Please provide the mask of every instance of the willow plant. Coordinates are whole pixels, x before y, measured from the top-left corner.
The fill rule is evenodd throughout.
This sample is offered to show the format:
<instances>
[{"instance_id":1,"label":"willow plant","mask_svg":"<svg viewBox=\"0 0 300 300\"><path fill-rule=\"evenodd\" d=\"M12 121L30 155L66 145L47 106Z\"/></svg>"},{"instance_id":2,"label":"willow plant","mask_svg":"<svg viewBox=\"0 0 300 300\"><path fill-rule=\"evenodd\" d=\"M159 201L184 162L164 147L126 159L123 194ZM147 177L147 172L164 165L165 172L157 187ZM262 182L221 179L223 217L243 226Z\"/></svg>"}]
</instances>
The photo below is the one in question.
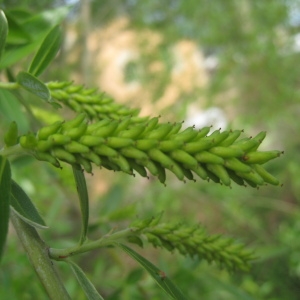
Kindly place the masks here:
<instances>
[{"instance_id":1,"label":"willow plant","mask_svg":"<svg viewBox=\"0 0 300 300\"><path fill-rule=\"evenodd\" d=\"M92 173L94 168L103 168L114 171L119 171L129 175L137 174L143 177L154 176L164 185L168 172L173 172L180 181L198 179L228 186L236 184L255 188L266 184L279 185L279 181L264 168L264 163L280 156L282 151L260 151L259 148L265 137L267 132L259 132L255 137L241 138L242 130L212 131L210 126L198 130L193 127L182 130L182 122L162 123L159 117L139 117L139 110L118 104L111 98L95 89L89 89L71 82L54 81L46 83L41 81L39 77L55 56L61 44L61 31L59 26L55 26L50 31L41 44L28 69L17 74L16 81L0 83L1 89L22 91L26 90L45 101L44 105L65 106L76 112L75 118L68 120L63 119L47 126L42 126L35 132L30 132L24 135L19 135L17 119L9 125L3 138L3 146L0 152L0 255L3 255L10 218L38 276L50 299L69 299L69 296L55 268L53 261L62 261L68 263L83 289L88 299L103 299L78 265L71 260L72 256L103 247L119 247L144 267L163 290L173 299L186 299L186 295L168 278L164 272L128 246L129 242L142 246L146 241L154 246L171 251L177 250L178 254L207 260L230 270L248 270L255 256L253 252L234 240L220 235L210 235L199 225L190 226L183 222L173 223L163 222L161 214L145 219L136 219L126 228L111 232L94 240L88 239L89 212L88 193L84 173ZM29 155L40 161L49 163L60 169L63 161L72 168L80 201L81 221L81 231L79 242L72 247L64 249L55 249L43 242L40 238L37 230L47 228L46 223L40 215L31 200L17 182L11 177L10 159L17 155ZM5 13L0 13L0 55L4 52L8 28Z\"/></svg>"}]
</instances>

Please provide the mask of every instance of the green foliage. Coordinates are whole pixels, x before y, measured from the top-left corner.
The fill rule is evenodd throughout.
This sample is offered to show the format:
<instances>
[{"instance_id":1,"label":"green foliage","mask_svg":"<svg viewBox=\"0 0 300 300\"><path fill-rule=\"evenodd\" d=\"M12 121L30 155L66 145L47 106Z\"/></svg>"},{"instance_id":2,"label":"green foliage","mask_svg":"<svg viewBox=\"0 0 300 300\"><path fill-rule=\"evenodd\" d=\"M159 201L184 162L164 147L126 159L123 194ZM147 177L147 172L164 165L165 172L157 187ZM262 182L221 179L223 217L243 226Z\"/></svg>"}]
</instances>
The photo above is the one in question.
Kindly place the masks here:
<instances>
[{"instance_id":1,"label":"green foliage","mask_svg":"<svg viewBox=\"0 0 300 300\"><path fill-rule=\"evenodd\" d=\"M210 262L216 262L220 267L224 267L230 270L240 269L246 271L250 270L250 263L254 258L252 251L245 250L243 244L238 244L232 239L223 237L220 235L209 235L205 232L204 228L198 225L196 226L191 226L176 222L177 223L158 224L160 217L159 217L136 221L131 225L133 228L133 232L139 232L146 236L147 240L155 247L160 247L172 251L176 249L183 255L188 255L193 258L204 259ZM139 246L143 246L142 242Z\"/></svg>"},{"instance_id":2,"label":"green foliage","mask_svg":"<svg viewBox=\"0 0 300 300\"><path fill-rule=\"evenodd\" d=\"M264 164L280 156L282 151L264 151L258 150L266 135L265 130L252 137L242 137L242 130L216 130L210 133L210 126L198 131L191 127L181 131L182 122L170 123L159 122L159 117L139 117L139 110L115 103L114 99L96 91L58 79L47 83L36 77L44 72L57 53L61 40L60 28L56 25L66 13L66 8L61 8L32 16L28 11L8 10L7 17L10 29L5 46L6 33L5 26L0 32L0 54L4 48L0 68L8 68L37 49L29 68L22 67L16 77L8 75L9 81L0 83L1 93L0 109L10 123L3 134L3 147L0 151L0 200L1 210L0 243L1 255L6 238L10 204L17 220L23 219L25 226L15 226L18 234L23 234L39 248L48 266L46 274L52 272L52 261L65 261L69 263L74 274L88 299L103 299L97 291L98 285L93 285L84 271L74 262L68 259L72 256L97 249L105 252L117 246L139 263L164 291L174 299L186 299L162 269L155 266L124 243L128 242L143 246L148 244L171 251L177 250L189 265L190 279L195 282L198 278L192 278L192 271L199 266L199 261L215 262L219 266L230 271L242 270L247 272L256 256L242 244L220 234L210 234L200 225L187 225L183 222L160 223L160 216L137 220L129 226L121 222L135 215L135 206L119 207L122 203L120 193L108 199L117 204L110 204L107 213L103 212L94 224L96 238L91 239L87 228L91 228L89 207L90 202L84 173L96 172L97 167L112 171L121 171L132 176L136 172L143 177L156 177L165 185L167 170L171 171L180 181L195 181L194 176L230 187L232 181L242 186L259 187L267 184L279 185L279 181ZM73 246L61 240L61 249L54 248L48 230L45 234L51 242L50 248L43 243L33 227L45 229L46 224L30 198L16 181L11 182L8 159L13 164L16 156L33 156L36 160L50 162L47 166L51 179L58 171L50 167L72 169L80 202L81 232L79 244ZM10 100L21 101L30 117L35 118L30 109L36 106L22 97L17 97L8 90L23 93L24 89L39 98L57 106L53 99L75 113L75 117L65 122L61 111L55 111L60 120L45 126L36 123L28 134L25 120L20 105L7 104ZM252 299L230 283L221 283L212 276L202 279L203 286L198 287L205 292L205 280L228 291L241 299ZM116 297L122 293L123 286L132 286L132 277L143 280L141 273L133 270L123 282L115 281ZM225 202L230 201L219 184L215 189L205 194L216 193ZM160 3L145 1L142 5L150 6L150 10L160 10ZM63 286L63 281L53 280L47 292ZM102 281L99 289L111 284L108 280L114 269L109 267L111 272ZM188 15L195 11L189 5L194 1L188 1L182 13ZM213 34L207 31L201 38L209 42L223 44L219 41L209 40ZM191 285L184 287L192 298L199 296ZM106 260L104 254L96 265L104 271ZM230 33L236 33L239 41L244 39L236 25ZM220 8L219 4L208 4L205 11L214 8ZM110 222L118 222L118 229L105 230L111 227ZM56 199L51 199L49 210L55 209ZM32 261L36 253L25 247ZM180 268L174 282L189 282L180 279ZM237 9L231 0L225 7ZM48 103L38 103L47 109L52 108ZM50 23L45 16L50 14L54 18ZM282 232L282 240L288 240L287 234ZM218 14L223 15L223 10L215 9ZM0 24L6 24L2 14ZM77 289L73 287L73 295L77 295ZM169 205L169 213L175 208ZM45 284L48 280L44 278L40 280ZM105 299L114 299L112 294ZM182 27L187 33L190 28ZM179 8L170 4L173 10ZM79 227L76 221L74 231ZM247 281L240 284L247 287ZM291 264L298 260L294 257ZM205 185L198 188L205 190ZM250 223L255 221L248 217ZM16 167L16 178L19 171Z\"/></svg>"},{"instance_id":3,"label":"green foliage","mask_svg":"<svg viewBox=\"0 0 300 300\"><path fill-rule=\"evenodd\" d=\"M12 181L11 186L11 194L10 203L11 207L20 218L27 223L35 228L44 229L48 228L45 222L30 199L24 191L16 182Z\"/></svg>"},{"instance_id":4,"label":"green foliage","mask_svg":"<svg viewBox=\"0 0 300 300\"><path fill-rule=\"evenodd\" d=\"M4 157L0 155L0 189L1 193L0 200L0 212L1 210L0 217L1 221L0 232L0 258L2 257L8 231L9 215L10 196L11 186L11 173L9 161Z\"/></svg>"}]
</instances>

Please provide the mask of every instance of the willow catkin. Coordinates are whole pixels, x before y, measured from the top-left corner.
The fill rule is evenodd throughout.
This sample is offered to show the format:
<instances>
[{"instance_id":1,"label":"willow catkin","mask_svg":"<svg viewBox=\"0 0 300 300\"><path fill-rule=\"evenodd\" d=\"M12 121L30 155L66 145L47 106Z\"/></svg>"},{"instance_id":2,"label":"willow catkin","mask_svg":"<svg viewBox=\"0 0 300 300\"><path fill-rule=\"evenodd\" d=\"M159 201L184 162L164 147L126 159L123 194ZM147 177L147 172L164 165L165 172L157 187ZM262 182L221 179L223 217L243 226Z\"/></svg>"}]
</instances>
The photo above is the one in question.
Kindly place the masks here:
<instances>
[{"instance_id":1,"label":"willow catkin","mask_svg":"<svg viewBox=\"0 0 300 300\"><path fill-rule=\"evenodd\" d=\"M38 158L59 166L58 161L82 165L87 172L91 173L94 165L117 171L121 171L132 175L134 170L144 177L148 176L147 171L164 183L166 179L166 169L172 172L179 180L195 180L195 176L205 180L210 179L230 187L232 181L241 185L249 184L254 187L267 183L276 185L280 182L265 170L263 164L281 155L282 151L258 151L259 146L267 134L262 131L253 138L240 138L242 130L228 131L215 130L212 134L208 134L210 127L206 127L198 131L192 127L180 131L182 123L158 123L158 117L139 123L132 122L128 116L123 120L103 120L88 124L86 114L80 113L72 120L65 122L59 121L40 129L36 135L31 133L20 137L19 144Z\"/></svg>"}]
</instances>

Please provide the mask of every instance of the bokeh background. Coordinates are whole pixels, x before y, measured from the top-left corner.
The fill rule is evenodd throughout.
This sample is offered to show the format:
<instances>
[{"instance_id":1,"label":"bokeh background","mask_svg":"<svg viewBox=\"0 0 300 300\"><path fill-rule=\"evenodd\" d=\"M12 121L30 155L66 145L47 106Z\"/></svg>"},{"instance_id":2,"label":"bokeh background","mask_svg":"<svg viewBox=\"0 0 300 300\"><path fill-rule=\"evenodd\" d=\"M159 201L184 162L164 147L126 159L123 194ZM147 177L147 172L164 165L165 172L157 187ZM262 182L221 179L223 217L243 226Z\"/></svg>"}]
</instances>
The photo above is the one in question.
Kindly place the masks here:
<instances>
[{"instance_id":1,"label":"bokeh background","mask_svg":"<svg viewBox=\"0 0 300 300\"><path fill-rule=\"evenodd\" d=\"M147 179L96 169L93 176L87 175L91 204L90 237L98 237L114 228L121 229L137 217L152 216L164 210L164 221L179 220L204 225L209 233L219 233L230 236L254 249L257 256L249 273L229 273L203 261L181 257L179 253L170 253L150 246L138 251L162 269L182 289L189 299L216 300L239 299L297 300L300 296L300 213L299 203L300 179L299 155L300 143L300 0L274 0L270 1L250 0L93 0L71 1L3 0L0 6L7 13L10 29L7 48L12 54L0 62L1 79L12 78L18 70L27 66L40 41L53 24L60 22L64 31L64 41L58 56L42 77L43 81L70 80L88 87L97 87L114 98L117 102L141 109L141 115L161 116L161 122L185 120L185 126L192 125L200 126L213 125L213 129L243 129L248 136L265 130L269 133L262 146L262 150L283 149L286 154L265 166L280 179L282 187L266 186L257 189L234 186L230 188L202 181L181 183L169 172L166 187L153 178ZM76 243L80 230L80 217L71 169L66 165L61 171L27 157L16 159L13 164L13 176L32 198L50 228L39 233L51 247L67 247ZM122 299L164 299L164 293L136 263L115 249L103 249L76 257L76 261L107 300ZM0 273L0 299L47 299L14 232L12 227ZM36 129L41 123L45 124L62 117L69 118L74 115L66 109L59 110L51 109L28 95L12 95L0 89L0 97L10 101L0 101L0 134L4 131L11 120L18 120L22 132ZM86 299L67 265L60 263L58 267L73 299Z\"/></svg>"}]
</instances>

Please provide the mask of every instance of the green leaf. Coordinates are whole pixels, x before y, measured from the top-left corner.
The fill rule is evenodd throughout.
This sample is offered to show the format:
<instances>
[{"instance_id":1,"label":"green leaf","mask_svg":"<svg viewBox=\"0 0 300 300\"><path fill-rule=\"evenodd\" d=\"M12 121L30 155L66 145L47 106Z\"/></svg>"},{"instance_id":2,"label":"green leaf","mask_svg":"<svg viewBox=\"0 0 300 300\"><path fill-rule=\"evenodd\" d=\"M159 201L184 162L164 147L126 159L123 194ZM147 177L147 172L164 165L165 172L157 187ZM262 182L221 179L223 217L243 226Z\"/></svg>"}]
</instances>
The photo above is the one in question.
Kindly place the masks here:
<instances>
[{"instance_id":1,"label":"green leaf","mask_svg":"<svg viewBox=\"0 0 300 300\"><path fill-rule=\"evenodd\" d=\"M80 166L78 165L74 165L72 166L73 170L73 173L80 202L81 213L82 217L82 227L80 241L80 246L85 240L87 235L89 216L89 201L86 183L84 175L82 170Z\"/></svg>"},{"instance_id":2,"label":"green leaf","mask_svg":"<svg viewBox=\"0 0 300 300\"><path fill-rule=\"evenodd\" d=\"M7 20L3 11L1 9L0 12L0 58L1 58L3 50L4 50L5 45L8 32L8 25Z\"/></svg>"},{"instance_id":3,"label":"green leaf","mask_svg":"<svg viewBox=\"0 0 300 300\"><path fill-rule=\"evenodd\" d=\"M23 58L27 56L31 53L39 46L41 42L40 39L38 39L31 43L27 44L23 46L19 46L15 48L9 49L9 51L5 51L0 62L0 69L3 69L8 67L14 64L19 61Z\"/></svg>"},{"instance_id":4,"label":"green leaf","mask_svg":"<svg viewBox=\"0 0 300 300\"><path fill-rule=\"evenodd\" d=\"M46 68L49 64L55 57L60 47L62 40L62 33L60 27L57 25L48 33L38 51L33 59L28 72L35 76L39 76Z\"/></svg>"},{"instance_id":5,"label":"green leaf","mask_svg":"<svg viewBox=\"0 0 300 300\"><path fill-rule=\"evenodd\" d=\"M34 76L26 72L21 71L17 74L16 78L18 83L25 89L39 97L44 100L49 101L51 100L51 94L47 86L42 82Z\"/></svg>"},{"instance_id":6,"label":"green leaf","mask_svg":"<svg viewBox=\"0 0 300 300\"><path fill-rule=\"evenodd\" d=\"M1 258L3 253L7 235L8 232L9 216L10 195L11 189L11 174L10 165L8 161L5 157L1 156L0 157L0 260Z\"/></svg>"},{"instance_id":7,"label":"green leaf","mask_svg":"<svg viewBox=\"0 0 300 300\"><path fill-rule=\"evenodd\" d=\"M32 226L40 229L44 229L48 228L42 218L33 204L31 200L22 188L14 181L12 181L11 186L11 194L10 203L12 207L18 216L25 222Z\"/></svg>"},{"instance_id":8,"label":"green leaf","mask_svg":"<svg viewBox=\"0 0 300 300\"><path fill-rule=\"evenodd\" d=\"M87 277L86 275L78 265L73 262L69 260L65 260L65 262L69 263L70 266L78 281L84 292L89 300L104 300L104 299L98 292L94 286L91 282Z\"/></svg>"},{"instance_id":9,"label":"green leaf","mask_svg":"<svg viewBox=\"0 0 300 300\"><path fill-rule=\"evenodd\" d=\"M114 243L118 246L125 252L140 264L153 278L157 283L172 299L181 300L185 300L187 299L182 293L165 274L165 273L150 262L136 252L132 249L123 244L119 243Z\"/></svg>"},{"instance_id":10,"label":"green leaf","mask_svg":"<svg viewBox=\"0 0 300 300\"><path fill-rule=\"evenodd\" d=\"M15 19L15 14L12 15L11 12L6 11L6 16L9 28L9 31L6 42L8 46L14 46L16 45L20 46L30 42L32 41L31 37L28 31L26 31L24 27L18 21L16 17ZM8 49L10 50L12 48L11 47Z\"/></svg>"},{"instance_id":11,"label":"green leaf","mask_svg":"<svg viewBox=\"0 0 300 300\"><path fill-rule=\"evenodd\" d=\"M2 89L0 89L0 116L2 120L6 120L9 124L13 121L17 121L18 126L20 130L21 135L22 134L26 133L29 129L29 122L26 115L23 111L19 101L18 100L15 96L14 94L9 91Z\"/></svg>"}]
</instances>

